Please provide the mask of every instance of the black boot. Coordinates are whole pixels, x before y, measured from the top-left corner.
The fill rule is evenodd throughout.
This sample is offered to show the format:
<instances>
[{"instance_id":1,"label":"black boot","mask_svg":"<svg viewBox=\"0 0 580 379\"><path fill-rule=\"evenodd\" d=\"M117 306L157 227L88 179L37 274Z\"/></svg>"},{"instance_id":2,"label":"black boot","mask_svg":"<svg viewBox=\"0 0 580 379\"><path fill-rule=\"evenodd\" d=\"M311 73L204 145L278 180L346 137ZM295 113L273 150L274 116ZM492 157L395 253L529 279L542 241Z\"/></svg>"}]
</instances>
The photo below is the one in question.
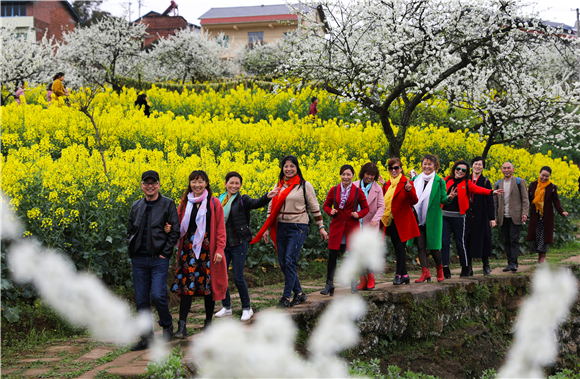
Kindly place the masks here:
<instances>
[{"instance_id":1,"label":"black boot","mask_svg":"<svg viewBox=\"0 0 580 379\"><path fill-rule=\"evenodd\" d=\"M491 275L491 269L489 265L490 264L484 264L483 267L483 274L486 276Z\"/></svg>"},{"instance_id":2,"label":"black boot","mask_svg":"<svg viewBox=\"0 0 580 379\"><path fill-rule=\"evenodd\" d=\"M184 320L179 320L178 324L178 328L175 334L176 337L179 338L187 338L187 334L186 321Z\"/></svg>"},{"instance_id":3,"label":"black boot","mask_svg":"<svg viewBox=\"0 0 580 379\"><path fill-rule=\"evenodd\" d=\"M449 267L450 266L443 266L443 270L445 279L450 279L451 277L451 273Z\"/></svg>"},{"instance_id":4,"label":"black boot","mask_svg":"<svg viewBox=\"0 0 580 379\"><path fill-rule=\"evenodd\" d=\"M168 342L172 340L174 336L173 329L173 325L166 327L163 328L163 337L166 342Z\"/></svg>"},{"instance_id":5,"label":"black boot","mask_svg":"<svg viewBox=\"0 0 580 379\"><path fill-rule=\"evenodd\" d=\"M327 282L324 289L320 291L320 294L325 295L333 296L334 292L334 288L335 289L332 281L327 281Z\"/></svg>"},{"instance_id":6,"label":"black boot","mask_svg":"<svg viewBox=\"0 0 580 379\"><path fill-rule=\"evenodd\" d=\"M462 266L461 269L460 277L468 277L469 275L469 267L467 266Z\"/></svg>"}]
</instances>

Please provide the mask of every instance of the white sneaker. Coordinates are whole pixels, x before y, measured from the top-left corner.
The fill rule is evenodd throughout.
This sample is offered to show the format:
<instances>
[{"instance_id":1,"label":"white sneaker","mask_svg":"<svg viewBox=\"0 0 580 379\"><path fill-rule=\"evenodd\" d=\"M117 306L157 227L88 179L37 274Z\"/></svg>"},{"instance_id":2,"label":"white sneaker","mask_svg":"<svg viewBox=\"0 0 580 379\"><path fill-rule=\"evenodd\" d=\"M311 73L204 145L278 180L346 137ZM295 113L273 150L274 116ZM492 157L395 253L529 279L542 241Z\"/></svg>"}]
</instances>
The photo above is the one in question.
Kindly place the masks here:
<instances>
[{"instance_id":1,"label":"white sneaker","mask_svg":"<svg viewBox=\"0 0 580 379\"><path fill-rule=\"evenodd\" d=\"M215 312L215 317L220 318L228 316L232 316L232 310L224 307L222 307L216 314Z\"/></svg>"},{"instance_id":2,"label":"white sneaker","mask_svg":"<svg viewBox=\"0 0 580 379\"><path fill-rule=\"evenodd\" d=\"M249 309L244 309L242 312L241 321L247 321L251 319L254 313L252 309L251 308Z\"/></svg>"}]
</instances>

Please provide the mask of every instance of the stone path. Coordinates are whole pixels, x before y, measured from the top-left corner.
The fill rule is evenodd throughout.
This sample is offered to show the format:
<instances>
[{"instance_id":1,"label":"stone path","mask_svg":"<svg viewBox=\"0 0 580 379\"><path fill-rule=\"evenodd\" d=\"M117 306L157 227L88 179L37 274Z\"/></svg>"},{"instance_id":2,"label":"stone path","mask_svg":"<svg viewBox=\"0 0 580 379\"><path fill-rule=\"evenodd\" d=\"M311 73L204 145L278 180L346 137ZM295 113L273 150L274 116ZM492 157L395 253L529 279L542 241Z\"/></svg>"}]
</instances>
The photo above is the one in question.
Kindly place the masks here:
<instances>
[{"instance_id":1,"label":"stone path","mask_svg":"<svg viewBox=\"0 0 580 379\"><path fill-rule=\"evenodd\" d=\"M93 341L87 338L80 338L46 347L31 354L26 354L17 359L2 363L2 376L8 378L25 377L29 378L44 377L93 378L138 377L144 374L150 359L148 350L132 352L125 348ZM269 308L275 305L279 299L281 284L251 289L252 305L256 312ZM288 309L291 314L301 313L309 308L322 306L333 298L318 294L324 279L316 281L305 281L302 288L309 294L308 303ZM395 286L390 282L392 274L384 275L377 275L378 282L375 291L406 291L414 293L431 292L438 284L435 280L429 284L416 284ZM192 307L188 324L189 334L200 332L203 322L204 314L202 301L197 300ZM459 277L459 269L452 270L453 278L444 282L448 284L465 280L477 280L482 274L482 267L474 267L475 277L464 279ZM535 259L521 259L518 274L533 271ZM241 313L237 291L233 290L232 295L232 302L234 306L234 317L239 318ZM194 339L195 335L186 340L175 340L171 342L171 347L180 346L183 350ZM493 268L492 275L497 276L515 275L502 272L503 265ZM565 263L580 264L580 255L565 259ZM350 288L338 288L334 296L350 293ZM177 309L173 308L174 320L178 320ZM411 273L412 281L419 276L418 272ZM220 305L216 304L216 312Z\"/></svg>"}]
</instances>

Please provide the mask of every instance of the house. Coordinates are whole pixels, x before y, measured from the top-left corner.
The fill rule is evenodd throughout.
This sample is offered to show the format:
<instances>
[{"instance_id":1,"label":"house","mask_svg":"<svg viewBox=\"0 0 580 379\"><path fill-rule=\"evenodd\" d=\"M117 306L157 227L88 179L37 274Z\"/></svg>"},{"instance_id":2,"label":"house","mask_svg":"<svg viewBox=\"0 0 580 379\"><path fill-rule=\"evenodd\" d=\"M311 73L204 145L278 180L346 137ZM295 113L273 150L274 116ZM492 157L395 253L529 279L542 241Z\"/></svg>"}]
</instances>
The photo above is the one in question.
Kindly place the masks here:
<instances>
[{"instance_id":1,"label":"house","mask_svg":"<svg viewBox=\"0 0 580 379\"><path fill-rule=\"evenodd\" d=\"M213 36L223 35L226 49L225 58L231 58L238 54L245 48L251 48L258 44L274 43L280 39L287 33L296 29L301 21L300 17L292 6L282 4L278 5L268 5L212 8L200 17L201 30Z\"/></svg>"},{"instance_id":2,"label":"house","mask_svg":"<svg viewBox=\"0 0 580 379\"><path fill-rule=\"evenodd\" d=\"M2 1L0 5L1 9L0 18L0 26L9 29L14 29L16 33L32 40L37 41L41 40L46 33L48 38L54 37L58 41L62 40L63 32L73 30L79 21L79 17L68 1L36 1Z\"/></svg>"},{"instance_id":3,"label":"house","mask_svg":"<svg viewBox=\"0 0 580 379\"><path fill-rule=\"evenodd\" d=\"M151 11L133 22L138 23L142 23L148 26L146 29L147 34L144 40L143 47L147 49L153 45L158 40L176 34L177 31L188 28L199 28L198 26L188 23L184 17L177 15L178 7L175 1L171 1L169 7L161 14L155 11Z\"/></svg>"}]
</instances>

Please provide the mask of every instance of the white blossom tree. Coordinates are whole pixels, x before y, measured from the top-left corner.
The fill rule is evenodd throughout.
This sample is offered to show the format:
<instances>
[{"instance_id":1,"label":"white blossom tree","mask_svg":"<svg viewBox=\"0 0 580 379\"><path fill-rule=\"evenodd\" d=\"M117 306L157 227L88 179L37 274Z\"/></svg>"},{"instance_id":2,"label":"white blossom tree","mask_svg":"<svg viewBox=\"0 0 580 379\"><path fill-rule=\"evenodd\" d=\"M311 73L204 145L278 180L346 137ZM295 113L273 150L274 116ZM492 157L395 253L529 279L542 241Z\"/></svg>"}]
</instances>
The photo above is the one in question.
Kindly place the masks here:
<instances>
[{"instance_id":1,"label":"white blossom tree","mask_svg":"<svg viewBox=\"0 0 580 379\"><path fill-rule=\"evenodd\" d=\"M175 80L183 83L187 81L204 81L230 75L233 68L231 63L221 58L224 52L219 36L214 39L204 32L197 32L191 29L184 29L179 31L174 35L159 40L155 46L145 57L146 62L145 77L149 80L155 81L162 80Z\"/></svg>"},{"instance_id":2,"label":"white blossom tree","mask_svg":"<svg viewBox=\"0 0 580 379\"><path fill-rule=\"evenodd\" d=\"M553 30L547 33L535 34L524 33L521 37L521 43L502 47L502 52L496 58L477 65L446 86L447 96L453 106L472 111L477 121L471 129L479 133L486 142L482 155L485 159L493 145L524 141L532 146L547 143L560 146L564 150L578 150L580 146L580 87L578 65L580 59L579 40L562 38Z\"/></svg>"},{"instance_id":3,"label":"white blossom tree","mask_svg":"<svg viewBox=\"0 0 580 379\"><path fill-rule=\"evenodd\" d=\"M133 24L119 18L109 17L104 17L97 22L87 27L81 27L64 34L62 43L57 52L57 59L68 66L66 73L76 79L78 84L103 86L107 84L111 85L116 92L121 90L120 77L125 76L130 76L139 62L141 45L145 34L146 25L140 24Z\"/></svg>"},{"instance_id":4,"label":"white blossom tree","mask_svg":"<svg viewBox=\"0 0 580 379\"><path fill-rule=\"evenodd\" d=\"M14 30L4 28L0 28L0 33L2 54L0 54L0 80L3 85L12 92L20 82L26 81L30 84L37 84L49 82L51 78L53 55L53 42L45 37L39 42L29 40L22 36L16 34Z\"/></svg>"},{"instance_id":5,"label":"white blossom tree","mask_svg":"<svg viewBox=\"0 0 580 379\"><path fill-rule=\"evenodd\" d=\"M284 61L285 57L282 45L285 42L282 40L274 44L259 44L250 49L246 48L239 57L240 64L244 71L249 74L262 76L273 75L277 73L278 69Z\"/></svg>"},{"instance_id":6,"label":"white blossom tree","mask_svg":"<svg viewBox=\"0 0 580 379\"><path fill-rule=\"evenodd\" d=\"M323 1L318 7L326 18L325 23L312 18L302 26L292 39L288 50L289 56L284 67L286 73L321 83L329 92L354 100L378 115L389 144L389 155L399 156L404 141L407 129L413 120L413 113L419 104L433 96L450 78L469 72L474 65L492 58L497 51L494 47L516 43L515 35L519 33L517 17L520 6L518 0L398 0L373 1L369 0L354 0L347 3L339 1Z\"/></svg>"}]
</instances>

